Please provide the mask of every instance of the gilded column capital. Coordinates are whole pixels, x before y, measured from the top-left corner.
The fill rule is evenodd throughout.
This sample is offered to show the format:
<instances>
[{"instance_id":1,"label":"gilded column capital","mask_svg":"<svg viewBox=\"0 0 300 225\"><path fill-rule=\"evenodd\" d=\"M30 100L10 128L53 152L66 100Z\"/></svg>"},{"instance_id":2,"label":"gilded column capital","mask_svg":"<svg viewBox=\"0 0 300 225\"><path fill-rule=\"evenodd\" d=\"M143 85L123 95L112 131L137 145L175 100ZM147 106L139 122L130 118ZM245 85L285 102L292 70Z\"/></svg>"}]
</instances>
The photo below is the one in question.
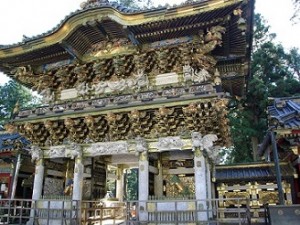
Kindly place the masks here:
<instances>
[{"instance_id":1,"label":"gilded column capital","mask_svg":"<svg viewBox=\"0 0 300 225\"><path fill-rule=\"evenodd\" d=\"M201 157L203 154L202 150L198 147L194 147L194 151L193 149L194 153L194 156L197 157Z\"/></svg>"}]
</instances>

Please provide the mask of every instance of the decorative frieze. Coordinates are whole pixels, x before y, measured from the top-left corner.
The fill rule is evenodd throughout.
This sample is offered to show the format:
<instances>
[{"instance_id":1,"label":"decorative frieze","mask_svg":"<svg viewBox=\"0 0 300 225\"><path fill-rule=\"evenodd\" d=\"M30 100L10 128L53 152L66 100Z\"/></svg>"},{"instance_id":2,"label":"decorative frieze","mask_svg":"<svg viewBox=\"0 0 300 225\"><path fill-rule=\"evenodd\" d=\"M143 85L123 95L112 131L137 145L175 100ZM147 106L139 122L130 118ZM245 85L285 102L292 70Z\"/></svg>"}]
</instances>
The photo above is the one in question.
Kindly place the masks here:
<instances>
[{"instance_id":1,"label":"decorative frieze","mask_svg":"<svg viewBox=\"0 0 300 225\"><path fill-rule=\"evenodd\" d=\"M191 131L193 131L205 134L214 134L219 137L215 144L222 146L228 142L228 121L226 117L226 104L221 100L215 99L204 101L191 103L188 105L180 106L152 108L145 110L135 110L120 112L109 112L102 114L85 116L81 114L77 117L67 117L55 120L47 120L43 122L19 124L16 127L18 131L36 145L43 146L55 146L62 145L65 139L78 143L85 144L96 142L112 142L120 140L129 140L139 136L149 139L179 136L186 138L190 138ZM76 109L82 112L81 107L91 107L85 103L79 102L73 105ZM168 140L170 144L162 144L167 141L161 140L160 149L170 148L172 140ZM60 107L71 107L72 104L66 104ZM66 112L70 112L70 108L66 108ZM181 149L179 145L176 148ZM56 155L56 152L50 153ZM88 110L89 114L92 111Z\"/></svg>"},{"instance_id":2,"label":"decorative frieze","mask_svg":"<svg viewBox=\"0 0 300 225\"><path fill-rule=\"evenodd\" d=\"M15 119L20 118L34 117L54 114L58 114L75 111L86 110L94 110L100 108L115 106L119 104L126 104L130 106L132 104L142 104L147 101L166 101L166 99L179 98L177 99L183 98L192 94L197 95L209 94L214 95L216 92L212 84L197 84L189 87L181 87L175 88L171 87L166 87L159 91L156 90L144 92L140 92L136 94L117 95L103 98L86 100L79 101L75 101L72 103L57 104L38 107L38 108L30 110L31 109L22 110L18 112L14 115ZM71 89L67 89L71 91Z\"/></svg>"},{"instance_id":3,"label":"decorative frieze","mask_svg":"<svg viewBox=\"0 0 300 225\"><path fill-rule=\"evenodd\" d=\"M66 146L64 145L60 145L62 146L50 146L49 150L47 151L49 158L61 158L65 157L66 151Z\"/></svg>"},{"instance_id":4,"label":"decorative frieze","mask_svg":"<svg viewBox=\"0 0 300 225\"><path fill-rule=\"evenodd\" d=\"M120 154L124 153L125 154L129 152L128 149L128 143L125 141L116 141L118 142L114 142L96 143L92 144L88 147L84 149L84 152L86 156L91 156L110 155Z\"/></svg>"},{"instance_id":5,"label":"decorative frieze","mask_svg":"<svg viewBox=\"0 0 300 225\"><path fill-rule=\"evenodd\" d=\"M167 137L163 138L159 138L156 146L158 150L158 151L162 151L177 150L182 150L182 149L185 144L183 140L179 137Z\"/></svg>"}]
</instances>

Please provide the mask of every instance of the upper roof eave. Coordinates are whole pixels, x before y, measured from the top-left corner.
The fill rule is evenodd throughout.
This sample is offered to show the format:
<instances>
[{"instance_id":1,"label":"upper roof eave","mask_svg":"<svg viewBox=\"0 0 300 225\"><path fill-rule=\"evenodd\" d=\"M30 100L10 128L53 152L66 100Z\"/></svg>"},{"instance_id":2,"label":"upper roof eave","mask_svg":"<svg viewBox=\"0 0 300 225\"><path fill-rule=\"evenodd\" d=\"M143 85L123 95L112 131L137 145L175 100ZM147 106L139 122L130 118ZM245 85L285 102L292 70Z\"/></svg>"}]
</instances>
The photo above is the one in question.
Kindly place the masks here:
<instances>
[{"instance_id":1,"label":"upper roof eave","mask_svg":"<svg viewBox=\"0 0 300 225\"><path fill-rule=\"evenodd\" d=\"M242 0L212 0L208 1L194 2L190 4L182 5L172 8L163 7L145 11L123 12L115 8L111 5L107 5L99 7L91 7L83 10L79 10L71 14L61 21L61 23L51 30L45 33L38 35L15 44L4 46L0 46L0 60L6 58L12 57L17 55L26 54L26 53L62 42L70 33L78 27L85 24L90 21L99 21L108 18L124 26L135 26L153 22L186 17L203 13L245 2Z\"/></svg>"}]
</instances>

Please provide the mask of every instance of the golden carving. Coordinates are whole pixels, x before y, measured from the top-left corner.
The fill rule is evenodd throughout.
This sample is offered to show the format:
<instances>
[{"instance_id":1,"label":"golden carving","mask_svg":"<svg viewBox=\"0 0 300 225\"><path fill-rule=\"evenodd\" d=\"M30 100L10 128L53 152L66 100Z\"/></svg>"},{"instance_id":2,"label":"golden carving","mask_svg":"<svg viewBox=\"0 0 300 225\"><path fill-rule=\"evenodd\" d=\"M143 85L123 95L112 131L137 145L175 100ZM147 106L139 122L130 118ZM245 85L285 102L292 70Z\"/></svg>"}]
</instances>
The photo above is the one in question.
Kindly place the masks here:
<instances>
[{"instance_id":1,"label":"golden carving","mask_svg":"<svg viewBox=\"0 0 300 225\"><path fill-rule=\"evenodd\" d=\"M154 203L147 203L147 211L150 212L154 212L158 209L156 209L156 204Z\"/></svg>"},{"instance_id":2,"label":"golden carving","mask_svg":"<svg viewBox=\"0 0 300 225\"><path fill-rule=\"evenodd\" d=\"M45 128L46 128L49 133L48 142L49 145L57 145L61 143L66 136L67 135L67 131L62 121L54 121L46 120L44 123Z\"/></svg>"},{"instance_id":3,"label":"golden carving","mask_svg":"<svg viewBox=\"0 0 300 225\"><path fill-rule=\"evenodd\" d=\"M12 134L16 132L16 128L14 124L10 123L8 123L4 125L5 130L9 133Z\"/></svg>"},{"instance_id":4,"label":"golden carving","mask_svg":"<svg viewBox=\"0 0 300 225\"><path fill-rule=\"evenodd\" d=\"M241 205L245 205L247 204L247 200L245 199L250 199L250 197L249 193L245 192L235 191L237 192L229 192L225 193L225 205L228 206L232 205L236 206Z\"/></svg>"},{"instance_id":5,"label":"golden carving","mask_svg":"<svg viewBox=\"0 0 300 225\"><path fill-rule=\"evenodd\" d=\"M268 204L266 203L271 204L275 204L279 202L278 192L276 191L259 191L258 194L259 198L259 202L261 205Z\"/></svg>"},{"instance_id":6,"label":"golden carving","mask_svg":"<svg viewBox=\"0 0 300 225\"><path fill-rule=\"evenodd\" d=\"M166 189L166 193L167 197L173 197L188 196L192 196L195 194L195 190L194 177L187 177L174 175L170 176L171 175L165 177L166 182L167 180Z\"/></svg>"},{"instance_id":7,"label":"golden carving","mask_svg":"<svg viewBox=\"0 0 300 225\"><path fill-rule=\"evenodd\" d=\"M139 135L147 139L170 136L180 136L186 138L190 137L192 130L203 134L214 133L220 138L216 142L217 145L222 145L228 143L224 136L228 133L228 128L226 116L226 110L219 101L211 100L209 101L195 102L188 105L168 107L163 107L147 110L141 110L135 109L128 112L108 112L108 114L72 117L63 116L63 119L50 120L46 119L42 122L32 123L23 123L16 125L19 132L40 146L47 145L57 145L62 144L63 140L67 138L81 144L86 141L112 141L133 139ZM84 107L89 107L88 102L83 101L69 106L62 106L66 108L71 107L75 110Z\"/></svg>"}]
</instances>

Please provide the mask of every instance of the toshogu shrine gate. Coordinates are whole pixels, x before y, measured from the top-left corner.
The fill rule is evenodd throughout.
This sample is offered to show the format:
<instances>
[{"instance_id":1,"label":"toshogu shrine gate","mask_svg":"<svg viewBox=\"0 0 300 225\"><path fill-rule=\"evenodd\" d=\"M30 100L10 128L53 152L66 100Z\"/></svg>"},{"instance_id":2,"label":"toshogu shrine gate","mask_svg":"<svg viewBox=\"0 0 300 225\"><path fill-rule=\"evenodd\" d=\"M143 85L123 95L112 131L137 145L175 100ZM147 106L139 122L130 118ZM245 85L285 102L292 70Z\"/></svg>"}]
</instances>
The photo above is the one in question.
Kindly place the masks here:
<instances>
[{"instance_id":1,"label":"toshogu shrine gate","mask_svg":"<svg viewBox=\"0 0 300 225\"><path fill-rule=\"evenodd\" d=\"M244 97L249 71L254 1L248 0L228 0L188 1L177 6L134 10L115 3L102 0L94 1L89 0L81 4L81 9L69 15L50 31L30 38L24 38L22 42L10 45L0 46L0 70L12 78L43 96L43 106L27 109L20 109L16 106L13 118L6 128L11 133L18 133L31 142L30 152L35 168L32 199L37 200L65 194L75 201L102 199L108 193L107 180L116 180L115 198L120 202L126 200L126 187L125 171L134 168L138 169L138 181L139 221L149 221L150 208L146 214L147 201L153 199L211 199L217 197L214 190L219 149L230 145L230 136L227 116L229 99ZM209 215L199 212L198 220L208 220ZM208 208L208 203L204 201L199 208Z\"/></svg>"}]
</instances>

